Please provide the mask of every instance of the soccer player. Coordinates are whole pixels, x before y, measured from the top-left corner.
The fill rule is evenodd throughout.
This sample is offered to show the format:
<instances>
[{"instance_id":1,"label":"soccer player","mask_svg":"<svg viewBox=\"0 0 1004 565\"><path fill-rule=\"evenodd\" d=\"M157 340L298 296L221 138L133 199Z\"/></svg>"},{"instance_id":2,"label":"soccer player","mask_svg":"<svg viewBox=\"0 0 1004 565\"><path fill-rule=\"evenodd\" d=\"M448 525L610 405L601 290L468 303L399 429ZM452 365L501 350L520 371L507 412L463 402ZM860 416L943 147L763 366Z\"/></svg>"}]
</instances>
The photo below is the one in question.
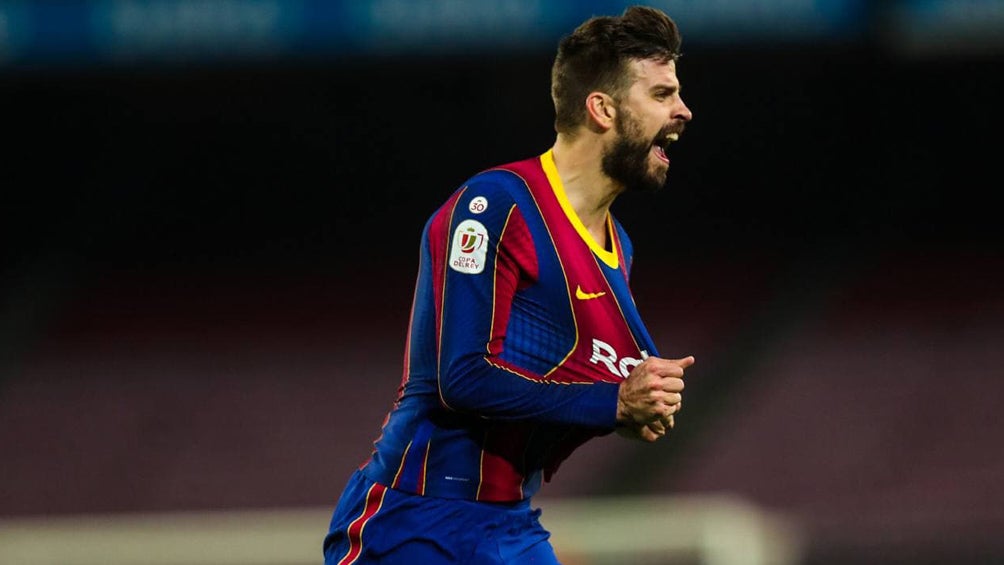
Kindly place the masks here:
<instances>
[{"instance_id":1,"label":"soccer player","mask_svg":"<svg viewBox=\"0 0 1004 565\"><path fill-rule=\"evenodd\" d=\"M324 545L326 564L559 563L530 499L572 451L588 439L613 432L650 442L665 435L681 405L684 371L695 359L661 359L635 307L628 283L632 259L632 242L608 208L623 191L654 191L664 185L670 163L665 149L679 138L693 115L682 100L676 66L681 40L676 24L660 10L633 6L617 17L591 17L560 42L552 73L556 142L544 154L477 173L466 182L429 218L422 235L419 270L404 355L403 379L370 458L351 476L336 507Z\"/></svg>"}]
</instances>

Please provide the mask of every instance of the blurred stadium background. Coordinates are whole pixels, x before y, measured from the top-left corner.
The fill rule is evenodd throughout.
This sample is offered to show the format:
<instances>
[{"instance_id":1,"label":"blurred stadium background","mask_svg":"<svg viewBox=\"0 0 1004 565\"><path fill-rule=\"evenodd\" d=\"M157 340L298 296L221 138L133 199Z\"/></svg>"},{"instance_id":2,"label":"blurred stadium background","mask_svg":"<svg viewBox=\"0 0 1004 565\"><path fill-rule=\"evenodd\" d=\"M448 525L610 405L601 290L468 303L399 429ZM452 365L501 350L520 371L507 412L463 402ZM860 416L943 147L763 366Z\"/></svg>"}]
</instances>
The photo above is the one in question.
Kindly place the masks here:
<instances>
[{"instance_id":1,"label":"blurred stadium background","mask_svg":"<svg viewBox=\"0 0 1004 565\"><path fill-rule=\"evenodd\" d=\"M428 214L469 175L483 168L543 152L553 140L548 68L558 39L586 16L619 13L628 3L611 1L313 0L0 1L0 113L5 141L0 179L0 454L0 563L295 564L317 562L330 511L349 473L366 458L398 382L420 230ZM696 355L675 436L652 447L605 437L572 456L538 500L567 563L1004 564L1004 232L999 205L1004 57L1004 3L996 0L666 0L653 3L677 18L685 37L680 73L695 121L674 151L670 187L654 197L623 197L614 205L638 250L633 279L637 301L664 355Z\"/></svg>"}]
</instances>

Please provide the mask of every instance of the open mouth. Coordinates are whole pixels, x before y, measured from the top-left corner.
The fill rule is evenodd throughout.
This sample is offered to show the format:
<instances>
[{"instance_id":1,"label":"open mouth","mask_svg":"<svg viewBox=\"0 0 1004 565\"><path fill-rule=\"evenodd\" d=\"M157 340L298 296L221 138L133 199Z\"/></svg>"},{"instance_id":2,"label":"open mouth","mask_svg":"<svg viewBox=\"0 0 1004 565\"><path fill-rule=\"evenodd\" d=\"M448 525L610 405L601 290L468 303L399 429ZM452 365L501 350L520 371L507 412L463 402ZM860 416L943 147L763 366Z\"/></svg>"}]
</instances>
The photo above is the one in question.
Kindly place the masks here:
<instances>
[{"instance_id":1,"label":"open mouth","mask_svg":"<svg viewBox=\"0 0 1004 565\"><path fill-rule=\"evenodd\" d=\"M664 137L657 139L653 146L654 153L658 159L668 164L670 160L669 159L666 152L669 146L680 138L678 133L669 133Z\"/></svg>"}]
</instances>

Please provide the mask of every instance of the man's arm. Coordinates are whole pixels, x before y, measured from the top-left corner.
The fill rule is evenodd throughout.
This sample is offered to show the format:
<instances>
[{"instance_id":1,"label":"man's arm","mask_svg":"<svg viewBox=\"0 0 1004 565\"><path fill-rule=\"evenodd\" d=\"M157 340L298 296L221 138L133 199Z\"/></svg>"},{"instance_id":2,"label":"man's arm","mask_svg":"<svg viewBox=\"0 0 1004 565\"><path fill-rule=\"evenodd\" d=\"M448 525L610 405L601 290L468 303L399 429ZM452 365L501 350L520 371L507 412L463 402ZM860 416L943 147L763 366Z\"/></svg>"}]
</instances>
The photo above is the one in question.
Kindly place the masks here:
<instances>
[{"instance_id":1,"label":"man's arm","mask_svg":"<svg viewBox=\"0 0 1004 565\"><path fill-rule=\"evenodd\" d=\"M442 279L438 297L438 379L441 402L450 409L492 419L541 421L613 430L619 422L631 426L669 416L672 404L682 387L682 380L674 380L677 369L668 368L669 361L656 359L638 366L622 384L574 378L558 369L546 377L503 361L500 356L513 298L521 285L532 284L538 274L533 242L522 215L504 189L492 184L470 184L443 214L449 215L429 231L429 243L434 269L440 269ZM475 211L478 197L487 201L487 209Z\"/></svg>"}]
</instances>

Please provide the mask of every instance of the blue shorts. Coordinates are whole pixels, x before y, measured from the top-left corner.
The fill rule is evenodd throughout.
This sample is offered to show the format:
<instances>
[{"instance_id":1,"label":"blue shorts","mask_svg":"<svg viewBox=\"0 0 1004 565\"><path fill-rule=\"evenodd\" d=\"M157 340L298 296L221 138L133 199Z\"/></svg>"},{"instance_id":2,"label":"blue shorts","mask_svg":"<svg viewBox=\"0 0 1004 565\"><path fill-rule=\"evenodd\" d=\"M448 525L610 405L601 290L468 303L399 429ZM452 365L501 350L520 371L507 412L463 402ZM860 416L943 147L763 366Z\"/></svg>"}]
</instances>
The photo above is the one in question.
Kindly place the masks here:
<instances>
[{"instance_id":1,"label":"blue shorts","mask_svg":"<svg viewBox=\"0 0 1004 565\"><path fill-rule=\"evenodd\" d=\"M539 523L540 510L531 509L529 499L509 505L420 496L395 490L373 482L357 470L350 479L336 507L323 547L326 565L399 564L403 565L456 563L469 565L526 563L552 565L559 564L549 540L550 535Z\"/></svg>"}]
</instances>

